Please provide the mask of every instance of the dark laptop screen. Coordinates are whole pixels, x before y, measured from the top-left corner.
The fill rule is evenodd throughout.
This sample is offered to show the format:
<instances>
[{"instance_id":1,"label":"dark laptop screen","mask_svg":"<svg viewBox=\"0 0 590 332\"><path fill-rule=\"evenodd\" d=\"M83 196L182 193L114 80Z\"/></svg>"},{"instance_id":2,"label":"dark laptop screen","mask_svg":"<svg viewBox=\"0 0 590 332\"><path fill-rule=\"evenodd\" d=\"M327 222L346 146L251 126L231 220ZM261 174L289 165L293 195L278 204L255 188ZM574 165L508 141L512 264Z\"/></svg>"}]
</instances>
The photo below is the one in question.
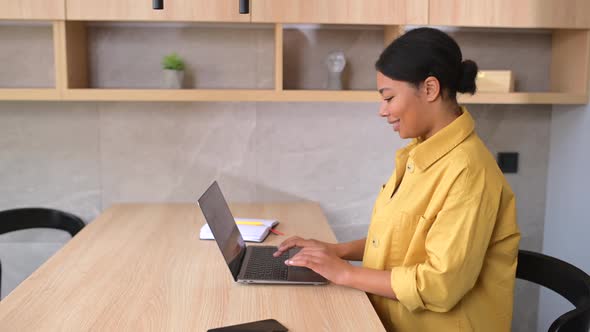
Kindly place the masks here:
<instances>
[{"instance_id":1,"label":"dark laptop screen","mask_svg":"<svg viewBox=\"0 0 590 332\"><path fill-rule=\"evenodd\" d=\"M237 280L240 267L246 248L245 244L225 199L216 181L215 181L198 200L199 205L217 243L235 280Z\"/></svg>"}]
</instances>

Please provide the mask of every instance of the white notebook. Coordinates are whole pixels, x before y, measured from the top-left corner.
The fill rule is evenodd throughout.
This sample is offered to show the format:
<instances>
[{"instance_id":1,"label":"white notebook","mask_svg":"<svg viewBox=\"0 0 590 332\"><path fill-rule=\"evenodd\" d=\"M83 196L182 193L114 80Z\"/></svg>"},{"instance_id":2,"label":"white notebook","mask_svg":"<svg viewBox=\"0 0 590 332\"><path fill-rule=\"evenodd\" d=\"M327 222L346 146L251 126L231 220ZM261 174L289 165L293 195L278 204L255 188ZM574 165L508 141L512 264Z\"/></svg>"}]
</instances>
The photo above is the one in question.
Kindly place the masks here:
<instances>
[{"instance_id":1,"label":"white notebook","mask_svg":"<svg viewBox=\"0 0 590 332\"><path fill-rule=\"evenodd\" d=\"M264 219L242 218L235 218L239 230L244 240L248 242L262 242L266 237L269 233L271 228L278 224L277 220ZM200 231L200 239L205 240L213 240L214 238L208 224L205 223L202 227ZM239 224L239 222L252 223L261 223L262 225Z\"/></svg>"}]
</instances>

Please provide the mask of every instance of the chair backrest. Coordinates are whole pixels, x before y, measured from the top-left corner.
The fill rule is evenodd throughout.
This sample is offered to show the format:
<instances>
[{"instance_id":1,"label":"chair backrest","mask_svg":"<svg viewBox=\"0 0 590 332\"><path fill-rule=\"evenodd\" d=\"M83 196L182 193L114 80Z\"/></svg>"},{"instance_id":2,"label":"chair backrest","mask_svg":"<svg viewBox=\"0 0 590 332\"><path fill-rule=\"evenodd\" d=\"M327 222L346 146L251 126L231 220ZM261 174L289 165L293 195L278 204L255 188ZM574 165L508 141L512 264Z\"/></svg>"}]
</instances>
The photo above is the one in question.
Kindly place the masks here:
<instances>
[{"instance_id":1,"label":"chair backrest","mask_svg":"<svg viewBox=\"0 0 590 332\"><path fill-rule=\"evenodd\" d=\"M49 228L63 230L69 233L72 237L78 233L85 225L82 219L72 214L59 210L44 208L20 208L0 211L0 234L21 230L37 228ZM0 261L0 291L1 289L2 266Z\"/></svg>"},{"instance_id":2,"label":"chair backrest","mask_svg":"<svg viewBox=\"0 0 590 332\"><path fill-rule=\"evenodd\" d=\"M524 250L519 250L518 261L516 276L517 278L525 280L541 285L554 291L564 297L576 307L576 308L564 314L556 319L549 328L549 332L558 332L580 331L587 332L590 327L590 276L580 269L568 263L553 257L542 254Z\"/></svg>"},{"instance_id":3,"label":"chair backrest","mask_svg":"<svg viewBox=\"0 0 590 332\"><path fill-rule=\"evenodd\" d=\"M78 233L86 224L78 217L72 214L58 210L43 208L20 208L15 209L0 211L0 234L20 230L36 228L49 228L63 230L69 233L72 237Z\"/></svg>"}]
</instances>

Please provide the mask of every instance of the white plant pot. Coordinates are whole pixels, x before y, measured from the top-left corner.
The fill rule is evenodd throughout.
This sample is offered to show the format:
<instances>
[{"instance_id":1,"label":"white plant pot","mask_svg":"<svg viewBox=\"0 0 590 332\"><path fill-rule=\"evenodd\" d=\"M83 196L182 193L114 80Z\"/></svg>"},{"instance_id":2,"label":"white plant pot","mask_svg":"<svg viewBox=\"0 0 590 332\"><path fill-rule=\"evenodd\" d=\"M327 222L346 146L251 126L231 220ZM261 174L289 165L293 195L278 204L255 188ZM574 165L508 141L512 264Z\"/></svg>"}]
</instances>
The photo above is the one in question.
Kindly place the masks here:
<instances>
[{"instance_id":1,"label":"white plant pot","mask_svg":"<svg viewBox=\"0 0 590 332\"><path fill-rule=\"evenodd\" d=\"M182 85L184 78L184 71L181 71L165 69L164 72L164 86L165 88L174 89L181 89L183 84Z\"/></svg>"}]
</instances>

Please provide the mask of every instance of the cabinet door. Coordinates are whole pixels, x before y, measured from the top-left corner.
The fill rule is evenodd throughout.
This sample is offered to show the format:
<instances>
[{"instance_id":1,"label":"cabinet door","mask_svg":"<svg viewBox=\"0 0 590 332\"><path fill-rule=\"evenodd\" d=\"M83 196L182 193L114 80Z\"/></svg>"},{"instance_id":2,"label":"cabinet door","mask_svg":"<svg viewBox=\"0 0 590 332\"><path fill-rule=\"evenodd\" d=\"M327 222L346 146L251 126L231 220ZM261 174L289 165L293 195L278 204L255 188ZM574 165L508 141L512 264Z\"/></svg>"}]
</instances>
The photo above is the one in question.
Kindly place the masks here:
<instances>
[{"instance_id":1,"label":"cabinet door","mask_svg":"<svg viewBox=\"0 0 590 332\"><path fill-rule=\"evenodd\" d=\"M66 0L67 7L67 20L106 20L129 21L191 21L214 22L250 22L250 14L239 14L239 0L164 0L164 10L156 10L152 9L152 0Z\"/></svg>"},{"instance_id":2,"label":"cabinet door","mask_svg":"<svg viewBox=\"0 0 590 332\"><path fill-rule=\"evenodd\" d=\"M27 20L63 20L65 17L64 0L0 0L0 19L11 19L18 20L22 19Z\"/></svg>"},{"instance_id":3,"label":"cabinet door","mask_svg":"<svg viewBox=\"0 0 590 332\"><path fill-rule=\"evenodd\" d=\"M252 14L252 22L308 23L360 24L383 24L387 25L404 24L426 24L428 16L428 0L251 0Z\"/></svg>"},{"instance_id":4,"label":"cabinet door","mask_svg":"<svg viewBox=\"0 0 590 332\"><path fill-rule=\"evenodd\" d=\"M430 0L429 23L435 25L477 26L498 27L533 27L556 28L590 28L590 0L457 0Z\"/></svg>"}]
</instances>

